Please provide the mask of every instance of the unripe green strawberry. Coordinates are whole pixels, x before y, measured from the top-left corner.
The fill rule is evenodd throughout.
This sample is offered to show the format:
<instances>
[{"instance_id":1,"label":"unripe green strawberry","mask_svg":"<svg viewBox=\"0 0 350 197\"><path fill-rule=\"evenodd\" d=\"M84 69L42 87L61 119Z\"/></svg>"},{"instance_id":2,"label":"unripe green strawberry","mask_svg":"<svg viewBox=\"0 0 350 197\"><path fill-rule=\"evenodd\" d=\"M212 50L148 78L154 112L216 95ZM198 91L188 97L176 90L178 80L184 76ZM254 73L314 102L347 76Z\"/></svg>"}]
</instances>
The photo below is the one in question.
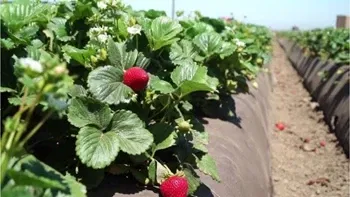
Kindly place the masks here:
<instances>
[{"instance_id":1,"label":"unripe green strawberry","mask_svg":"<svg viewBox=\"0 0 350 197\"><path fill-rule=\"evenodd\" d=\"M190 130L192 126L188 121L183 120L183 122L182 120L179 124L178 122L178 127L179 131L183 132L187 132L190 131Z\"/></svg>"},{"instance_id":2,"label":"unripe green strawberry","mask_svg":"<svg viewBox=\"0 0 350 197\"><path fill-rule=\"evenodd\" d=\"M237 82L236 82L232 80L228 80L226 81L226 85L228 89L228 90L233 91L231 90L236 90L237 86Z\"/></svg>"},{"instance_id":3,"label":"unripe green strawberry","mask_svg":"<svg viewBox=\"0 0 350 197\"><path fill-rule=\"evenodd\" d=\"M101 61L102 60L106 60L107 56L107 53L105 49L103 47L100 52Z\"/></svg>"},{"instance_id":4,"label":"unripe green strawberry","mask_svg":"<svg viewBox=\"0 0 350 197\"><path fill-rule=\"evenodd\" d=\"M237 53L238 51L239 53L243 52L243 48L242 47L238 47L237 49Z\"/></svg>"},{"instance_id":5,"label":"unripe green strawberry","mask_svg":"<svg viewBox=\"0 0 350 197\"><path fill-rule=\"evenodd\" d=\"M140 91L146 88L147 85L149 80L149 77L146 71L143 69L139 67L132 67L128 69L124 72L123 81L123 83L128 86L135 91Z\"/></svg>"},{"instance_id":6,"label":"unripe green strawberry","mask_svg":"<svg viewBox=\"0 0 350 197\"><path fill-rule=\"evenodd\" d=\"M260 65L263 63L263 59L261 58L257 58L256 62L259 66Z\"/></svg>"},{"instance_id":7,"label":"unripe green strawberry","mask_svg":"<svg viewBox=\"0 0 350 197\"><path fill-rule=\"evenodd\" d=\"M92 58L90 58L92 63L97 63L98 61L97 57L93 56L90 57Z\"/></svg>"},{"instance_id":8,"label":"unripe green strawberry","mask_svg":"<svg viewBox=\"0 0 350 197\"><path fill-rule=\"evenodd\" d=\"M160 191L163 197L187 197L188 189L188 183L187 179L181 176L179 176L175 175L168 178L160 184Z\"/></svg>"}]
</instances>

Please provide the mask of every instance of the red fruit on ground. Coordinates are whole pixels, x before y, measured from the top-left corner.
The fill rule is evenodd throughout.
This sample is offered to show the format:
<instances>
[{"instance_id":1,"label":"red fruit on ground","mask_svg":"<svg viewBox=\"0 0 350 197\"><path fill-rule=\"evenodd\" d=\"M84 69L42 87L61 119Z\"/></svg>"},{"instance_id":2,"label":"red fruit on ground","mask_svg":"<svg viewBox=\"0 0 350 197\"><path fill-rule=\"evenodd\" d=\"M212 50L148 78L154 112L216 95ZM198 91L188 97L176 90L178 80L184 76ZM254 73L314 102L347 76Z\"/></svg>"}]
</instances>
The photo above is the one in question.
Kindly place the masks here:
<instances>
[{"instance_id":1,"label":"red fruit on ground","mask_svg":"<svg viewBox=\"0 0 350 197\"><path fill-rule=\"evenodd\" d=\"M320 144L322 147L326 146L326 141L322 140L321 142L320 140Z\"/></svg>"},{"instance_id":2,"label":"red fruit on ground","mask_svg":"<svg viewBox=\"0 0 350 197\"><path fill-rule=\"evenodd\" d=\"M149 79L149 77L146 71L143 69L139 67L132 67L128 69L124 72L123 81L123 83L135 91L139 91L143 90L147 86Z\"/></svg>"},{"instance_id":3,"label":"red fruit on ground","mask_svg":"<svg viewBox=\"0 0 350 197\"><path fill-rule=\"evenodd\" d=\"M283 123L279 122L280 123L276 123L275 126L278 130L283 131L285 129L285 125Z\"/></svg>"},{"instance_id":4,"label":"red fruit on ground","mask_svg":"<svg viewBox=\"0 0 350 197\"><path fill-rule=\"evenodd\" d=\"M160 191L163 197L187 197L188 189L188 183L186 178L179 176L172 176L161 183L160 187Z\"/></svg>"}]
</instances>

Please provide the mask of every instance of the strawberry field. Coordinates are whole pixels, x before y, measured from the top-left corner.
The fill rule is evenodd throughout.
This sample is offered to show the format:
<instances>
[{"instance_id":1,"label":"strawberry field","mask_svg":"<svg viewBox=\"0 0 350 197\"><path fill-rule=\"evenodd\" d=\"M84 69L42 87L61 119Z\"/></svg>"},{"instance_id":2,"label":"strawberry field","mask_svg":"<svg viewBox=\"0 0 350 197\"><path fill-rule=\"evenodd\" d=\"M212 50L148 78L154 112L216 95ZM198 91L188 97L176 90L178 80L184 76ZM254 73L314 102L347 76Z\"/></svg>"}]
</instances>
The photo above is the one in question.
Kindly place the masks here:
<instances>
[{"instance_id":1,"label":"strawberry field","mask_svg":"<svg viewBox=\"0 0 350 197\"><path fill-rule=\"evenodd\" d=\"M349 131L348 127L349 123L349 77L349 68L350 60L349 56L350 44L350 35L348 29L341 29L326 28L324 29L317 29L306 31L297 31L283 32L279 33L281 46L285 49L290 60L304 81L305 86L311 94L314 100L318 102L325 115L325 119L331 130L335 132L339 142L348 156L349 154Z\"/></svg>"},{"instance_id":2,"label":"strawberry field","mask_svg":"<svg viewBox=\"0 0 350 197\"><path fill-rule=\"evenodd\" d=\"M132 184L153 189L165 197L173 195L180 197L192 196L201 184L198 172L205 174L217 182L221 180L216 162L206 146L210 144L209 131L200 117L213 117L207 106L223 106L223 98L236 94L245 94L258 87L257 75L266 71L265 65L270 61L272 49L270 45L272 37L270 30L261 26L207 17L198 12L191 17L183 17L180 12L176 20L167 17L164 12L155 10L137 11L119 1L97 1L79 0L75 2L65 2L54 4L27 2L17 2L1 4L1 97L2 125L1 148L1 195L6 196L86 196L90 189L97 188L107 175L125 178ZM226 119L233 118L235 111L229 109L225 115Z\"/></svg>"},{"instance_id":3,"label":"strawberry field","mask_svg":"<svg viewBox=\"0 0 350 197\"><path fill-rule=\"evenodd\" d=\"M306 31L295 31L281 32L280 36L287 38L292 41L296 42L302 49L305 55L308 55L322 58L322 60L326 60L330 59L337 63L342 64L350 64L350 59L348 53L350 49L350 38L349 33L347 29L341 29L328 28L324 29L317 29Z\"/></svg>"}]
</instances>

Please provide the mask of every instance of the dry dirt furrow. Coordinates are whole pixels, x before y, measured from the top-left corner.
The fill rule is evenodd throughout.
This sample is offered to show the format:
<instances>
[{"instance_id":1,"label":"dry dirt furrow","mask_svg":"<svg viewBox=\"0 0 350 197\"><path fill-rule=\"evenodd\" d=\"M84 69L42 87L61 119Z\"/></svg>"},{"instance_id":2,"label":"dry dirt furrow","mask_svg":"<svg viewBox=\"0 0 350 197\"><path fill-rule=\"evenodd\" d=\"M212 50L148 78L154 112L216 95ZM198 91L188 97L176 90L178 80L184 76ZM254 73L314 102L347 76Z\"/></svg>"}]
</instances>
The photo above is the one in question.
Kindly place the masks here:
<instances>
[{"instance_id":1,"label":"dry dirt furrow","mask_svg":"<svg viewBox=\"0 0 350 197\"><path fill-rule=\"evenodd\" d=\"M274 130L271 136L271 145L273 173L274 191L276 197L311 197L315 196L330 197L344 197L349 196L349 161L345 156L341 149L337 144L336 136L330 132L323 120L323 115L321 111L317 111L316 103L313 103L309 94L304 88L302 84L302 80L297 74L289 62L282 48L275 41L273 59L271 65L271 71L275 80L274 89L272 99L273 113L275 122L282 121L287 127L282 131ZM325 141L325 146L320 145L320 141Z\"/></svg>"}]
</instances>

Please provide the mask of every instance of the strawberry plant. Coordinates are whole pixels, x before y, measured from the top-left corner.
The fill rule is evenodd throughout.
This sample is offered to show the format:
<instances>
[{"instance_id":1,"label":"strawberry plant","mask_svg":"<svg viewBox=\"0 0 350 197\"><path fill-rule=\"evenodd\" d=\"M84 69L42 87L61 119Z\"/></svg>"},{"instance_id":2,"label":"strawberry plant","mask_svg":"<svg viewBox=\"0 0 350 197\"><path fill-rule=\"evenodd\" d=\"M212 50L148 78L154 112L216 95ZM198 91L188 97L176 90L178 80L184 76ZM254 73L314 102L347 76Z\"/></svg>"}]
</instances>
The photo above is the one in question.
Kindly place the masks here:
<instances>
[{"instance_id":1,"label":"strawberry plant","mask_svg":"<svg viewBox=\"0 0 350 197\"><path fill-rule=\"evenodd\" d=\"M348 53L350 49L350 37L347 29L342 29L326 28L324 29L317 29L306 31L298 31L284 32L280 32L280 35L286 37L291 40L297 42L299 46L303 49L305 55L317 56L324 60L330 59L337 63L344 65L350 63L350 59Z\"/></svg>"},{"instance_id":2,"label":"strawberry plant","mask_svg":"<svg viewBox=\"0 0 350 197\"><path fill-rule=\"evenodd\" d=\"M85 196L85 187L78 182L83 183L88 188L97 187L107 173L122 177L131 176L137 181L145 185L160 187L161 192L165 197L170 192L176 192L181 196L193 195L200 184L196 169L218 181L220 180L215 161L208 151L209 136L198 116L198 110L204 110L208 101L221 102L220 97L234 93L249 91L247 81L253 81L257 74L269 60L271 35L267 29L259 26L204 17L198 11L193 17L176 20L170 19L164 12L154 10L136 11L125 5L121 1L111 0L93 1L79 0L75 2L64 2L56 4L48 4L28 2L5 4L0 6L2 31L1 40L2 65L5 65L2 74L2 98L6 102L0 107L4 111L2 128L6 130L1 139L1 152L4 157L2 165L2 183L8 183L8 187L1 192L6 194L29 191L31 186L35 187L33 195L56 195L57 191L68 196ZM27 166L25 162L36 163L46 169L55 173L57 178L53 179L49 173L43 174Z\"/></svg>"}]
</instances>

